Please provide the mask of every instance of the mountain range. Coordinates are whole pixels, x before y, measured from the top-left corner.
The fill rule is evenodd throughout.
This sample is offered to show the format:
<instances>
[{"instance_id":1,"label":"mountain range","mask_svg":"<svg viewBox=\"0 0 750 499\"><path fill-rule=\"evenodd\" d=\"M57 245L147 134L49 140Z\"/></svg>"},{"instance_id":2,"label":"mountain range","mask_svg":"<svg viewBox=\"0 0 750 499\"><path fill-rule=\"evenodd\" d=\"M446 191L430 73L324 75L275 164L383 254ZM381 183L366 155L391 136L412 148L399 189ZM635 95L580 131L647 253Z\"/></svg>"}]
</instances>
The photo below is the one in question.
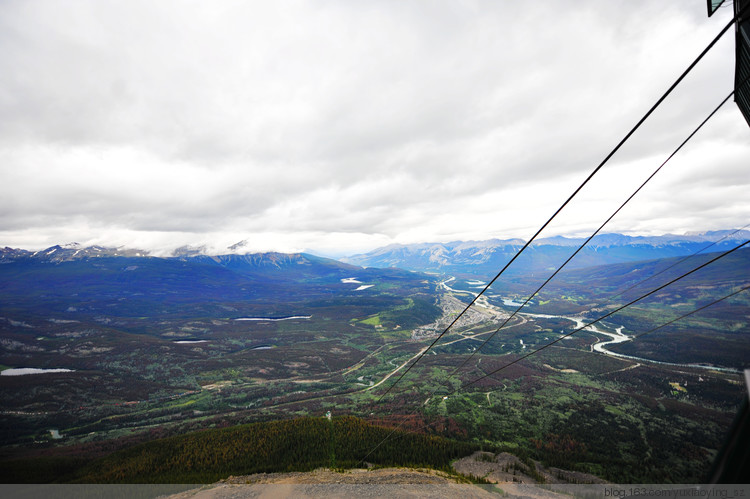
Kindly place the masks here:
<instances>
[{"instance_id":1,"label":"mountain range","mask_svg":"<svg viewBox=\"0 0 750 499\"><path fill-rule=\"evenodd\" d=\"M427 272L469 274L485 278L494 274L509 262L526 242L519 239L500 240L494 239L483 241L459 241L444 243L426 243L403 245L390 245L365 253L343 258L343 262L368 267L396 267L411 270ZM619 234L604 234L594 237L568 265L570 269L683 256L703 251L710 252L725 251L750 238L750 230L725 230L696 234L652 236L630 236ZM572 254L586 239L557 236L534 241L508 270L509 274L530 274L554 270Z\"/></svg>"},{"instance_id":2,"label":"mountain range","mask_svg":"<svg viewBox=\"0 0 750 499\"><path fill-rule=\"evenodd\" d=\"M203 255L161 258L148 256L144 251L93 247L87 248L54 246L37 252L5 248L0 251L0 316L12 310L34 314L54 313L67 315L150 316L157 311L161 316L190 315L200 310L206 316L225 316L229 306L238 314L270 316L308 314L312 308L335 306L377 307L400 305L405 296L421 295L431 289L425 276L396 268L367 269L325 258L302 253L267 253L213 256Z\"/></svg>"},{"instance_id":3,"label":"mountain range","mask_svg":"<svg viewBox=\"0 0 750 499\"><path fill-rule=\"evenodd\" d=\"M240 272L250 269L254 272L285 268L293 268L309 277L324 269L336 277L360 268L398 268L419 272L467 274L482 277L491 276L506 265L526 242L520 239L492 239L481 241L457 241L442 243L395 244L335 260L304 253L289 254L272 252L238 254L245 245L232 245L224 255L207 255L199 248L182 247L174 251L171 257L159 257L163 259L212 265ZM592 239L568 265L568 269L684 256L699 252L725 251L750 238L750 230L721 230L687 235L631 236L613 233L603 234ZM138 258L153 258L147 250L124 248L86 247L74 243L65 245L58 245L36 252L6 247L0 249L0 264L20 261L58 263L109 257ZM553 270L569 257L577 247L585 242L585 238L556 237L535 240L506 272L513 275L531 274Z\"/></svg>"}]
</instances>

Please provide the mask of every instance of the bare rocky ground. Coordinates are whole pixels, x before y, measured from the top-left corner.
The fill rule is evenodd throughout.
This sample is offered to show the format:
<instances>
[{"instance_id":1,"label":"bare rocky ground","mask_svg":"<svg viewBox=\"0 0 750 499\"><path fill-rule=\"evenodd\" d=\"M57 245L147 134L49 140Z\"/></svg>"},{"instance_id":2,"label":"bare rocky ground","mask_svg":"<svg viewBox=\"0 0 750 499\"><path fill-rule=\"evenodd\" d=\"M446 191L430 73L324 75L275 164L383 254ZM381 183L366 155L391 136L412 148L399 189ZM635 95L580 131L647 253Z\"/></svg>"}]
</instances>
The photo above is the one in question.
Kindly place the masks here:
<instances>
[{"instance_id":1,"label":"bare rocky ground","mask_svg":"<svg viewBox=\"0 0 750 499\"><path fill-rule=\"evenodd\" d=\"M540 483L539 477L543 478L543 483L550 484L603 484L608 483L594 475L578 472L563 470L553 467L547 468L535 461L535 470L533 471L517 457L508 453L500 453L496 455L488 452L476 452L471 455L454 462L453 466L456 471L462 474L482 478L493 483L504 484L512 483L523 484L536 484ZM507 486L503 486L504 491Z\"/></svg>"},{"instance_id":2,"label":"bare rocky ground","mask_svg":"<svg viewBox=\"0 0 750 499\"><path fill-rule=\"evenodd\" d=\"M494 487L460 483L457 477L434 470L418 469L386 468L373 470L356 469L339 472L323 469L307 473L300 472L257 474L229 478L203 488L190 490L170 497L170 499L186 499L297 498L321 498L331 499L360 497L417 498L428 497L440 499L473 499L498 498L501 491L490 491Z\"/></svg>"},{"instance_id":3,"label":"bare rocky ground","mask_svg":"<svg viewBox=\"0 0 750 499\"><path fill-rule=\"evenodd\" d=\"M454 462L453 467L458 473L482 478L497 485L476 485L467 483L459 477L435 470L398 468L370 469L355 469L343 471L320 469L310 472L266 473L230 477L217 483L171 496L170 499L187 499L302 498L321 498L332 499L358 497L418 498L427 497L442 499L474 499L495 498L503 496L536 499L564 499L567 495L534 486L542 479L545 484L602 484L607 483L594 475L544 467L535 462L536 470L532 471L517 457L508 453L493 454L488 452L477 452Z\"/></svg>"}]
</instances>

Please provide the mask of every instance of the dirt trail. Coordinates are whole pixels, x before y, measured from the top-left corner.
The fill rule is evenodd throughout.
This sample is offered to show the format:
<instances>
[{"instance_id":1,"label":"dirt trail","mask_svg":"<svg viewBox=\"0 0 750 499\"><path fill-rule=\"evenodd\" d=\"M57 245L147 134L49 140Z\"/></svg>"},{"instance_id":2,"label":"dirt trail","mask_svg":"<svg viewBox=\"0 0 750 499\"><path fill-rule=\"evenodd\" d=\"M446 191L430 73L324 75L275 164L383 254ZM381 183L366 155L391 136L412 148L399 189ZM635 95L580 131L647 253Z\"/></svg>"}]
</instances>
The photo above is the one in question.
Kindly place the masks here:
<instances>
[{"instance_id":1,"label":"dirt trail","mask_svg":"<svg viewBox=\"0 0 750 499\"><path fill-rule=\"evenodd\" d=\"M395 369L387 375L379 382L371 386L364 389L366 391L372 390L382 384L415 359L421 355L427 350L429 346L426 346L417 353Z\"/></svg>"}]
</instances>

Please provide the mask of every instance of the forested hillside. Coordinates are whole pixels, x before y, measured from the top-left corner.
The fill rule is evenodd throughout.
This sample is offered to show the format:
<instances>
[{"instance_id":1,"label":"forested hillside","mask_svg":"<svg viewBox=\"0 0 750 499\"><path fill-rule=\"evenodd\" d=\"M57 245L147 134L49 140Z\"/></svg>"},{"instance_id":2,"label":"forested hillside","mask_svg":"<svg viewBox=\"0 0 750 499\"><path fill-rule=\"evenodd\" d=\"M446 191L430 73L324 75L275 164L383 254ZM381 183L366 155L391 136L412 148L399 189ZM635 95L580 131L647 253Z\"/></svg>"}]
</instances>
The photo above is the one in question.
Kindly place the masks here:
<instances>
[{"instance_id":1,"label":"forested hillside","mask_svg":"<svg viewBox=\"0 0 750 499\"><path fill-rule=\"evenodd\" d=\"M68 483L210 483L231 475L284 471L308 471L319 467L350 468L364 460L375 465L448 468L451 460L468 455L478 449L477 445L437 437L397 431L391 435L391 429L373 425L352 416L329 419L321 418L303 418L251 424L196 432L152 441L119 451L107 457L89 461L78 458L32 459L3 462L2 483Z\"/></svg>"}]
</instances>

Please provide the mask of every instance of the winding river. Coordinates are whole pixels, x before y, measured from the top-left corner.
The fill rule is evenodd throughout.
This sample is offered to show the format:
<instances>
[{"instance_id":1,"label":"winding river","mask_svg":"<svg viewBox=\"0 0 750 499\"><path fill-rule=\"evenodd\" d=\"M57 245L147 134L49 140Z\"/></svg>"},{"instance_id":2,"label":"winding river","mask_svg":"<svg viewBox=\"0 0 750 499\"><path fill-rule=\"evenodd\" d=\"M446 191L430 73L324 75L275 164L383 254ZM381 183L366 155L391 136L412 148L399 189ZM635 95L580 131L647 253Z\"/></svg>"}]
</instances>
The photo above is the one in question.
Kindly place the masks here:
<instances>
[{"instance_id":1,"label":"winding river","mask_svg":"<svg viewBox=\"0 0 750 499\"><path fill-rule=\"evenodd\" d=\"M676 363L653 360L640 357L617 353L606 348L611 345L632 341L633 337L623 334L624 326L614 326L615 332L604 331L595 324L584 328L590 332L607 337L608 341L599 341L591 346L591 351L600 353L614 357L642 362L668 366L709 370L732 373L741 373L738 369L691 363ZM572 321L575 329L583 328L587 323L583 318L577 317L520 312L516 315L523 317L542 319L562 319ZM452 277L439 284L449 292L469 294L476 296L476 293L469 292L449 287L447 283L453 281L456 277ZM477 302L482 301L481 306L505 313L508 312L492 304L482 296ZM506 306L520 306L521 304L508 299L501 298Z\"/></svg>"},{"instance_id":2,"label":"winding river","mask_svg":"<svg viewBox=\"0 0 750 499\"><path fill-rule=\"evenodd\" d=\"M622 333L624 327L620 326L616 327L614 332L603 331L594 324L584 328L593 333L608 337L610 341L600 341L590 346L591 350L611 356L631 360L661 365L670 366L701 369L732 373L740 373L740 370L731 368L721 367L703 364L685 363L675 363L655 360L613 352L606 348L607 346L634 340L631 336L626 335ZM575 323L574 329L583 328L586 324L582 318L565 316L537 314L519 312L519 314L527 317L548 319L552 318L569 320Z\"/></svg>"}]
</instances>

